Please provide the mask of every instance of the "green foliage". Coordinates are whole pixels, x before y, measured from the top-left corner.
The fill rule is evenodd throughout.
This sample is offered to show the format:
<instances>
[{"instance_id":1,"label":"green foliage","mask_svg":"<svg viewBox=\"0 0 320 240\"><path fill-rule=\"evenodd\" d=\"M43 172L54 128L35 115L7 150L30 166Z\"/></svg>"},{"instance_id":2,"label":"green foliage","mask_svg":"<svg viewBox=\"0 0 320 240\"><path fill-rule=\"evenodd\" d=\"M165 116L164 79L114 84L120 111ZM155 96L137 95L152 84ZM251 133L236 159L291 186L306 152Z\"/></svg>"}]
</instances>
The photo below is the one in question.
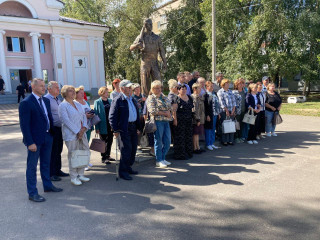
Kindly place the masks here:
<instances>
[{"instance_id":1,"label":"green foliage","mask_svg":"<svg viewBox=\"0 0 320 240\"><path fill-rule=\"evenodd\" d=\"M166 79L175 78L179 71L192 71L196 69L204 74L210 70L211 66L210 60L207 56L206 50L202 43L207 39L202 29L203 23L198 1L187 0L184 7L166 13L167 17L167 28L162 32L163 42L167 50L168 66L168 70L165 76Z\"/></svg>"},{"instance_id":2,"label":"green foliage","mask_svg":"<svg viewBox=\"0 0 320 240\"><path fill-rule=\"evenodd\" d=\"M320 28L319 13L319 1L315 0L281 0L277 1L261 0L257 1L249 0L216 0L216 27L217 49L217 67L220 71L224 71L228 77L233 79L240 76L253 80L261 79L262 75L269 74L275 81L282 78L291 79L302 70L304 79L320 79L317 75L319 68L316 57L319 53L319 43L315 40L320 38L319 32ZM208 57L211 57L211 6L212 0L205 0L201 5L201 10L205 23L203 29L207 37L207 41L204 44L207 49Z\"/></svg>"}]
</instances>

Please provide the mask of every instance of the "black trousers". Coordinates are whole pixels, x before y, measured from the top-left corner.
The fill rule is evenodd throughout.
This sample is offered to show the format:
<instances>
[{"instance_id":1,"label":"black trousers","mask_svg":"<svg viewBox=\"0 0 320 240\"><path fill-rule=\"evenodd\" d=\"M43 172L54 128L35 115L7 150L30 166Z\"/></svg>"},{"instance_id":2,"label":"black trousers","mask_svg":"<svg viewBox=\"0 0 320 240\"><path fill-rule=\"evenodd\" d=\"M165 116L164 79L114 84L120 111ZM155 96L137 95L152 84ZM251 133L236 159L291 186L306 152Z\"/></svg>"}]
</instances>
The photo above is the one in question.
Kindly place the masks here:
<instances>
[{"instance_id":1,"label":"black trousers","mask_svg":"<svg viewBox=\"0 0 320 240\"><path fill-rule=\"evenodd\" d=\"M258 114L254 113L255 116L257 116L255 121L255 125L249 125L249 129L247 141L254 140L256 140L257 132L258 128L259 130L260 124L260 120Z\"/></svg>"},{"instance_id":2,"label":"black trousers","mask_svg":"<svg viewBox=\"0 0 320 240\"><path fill-rule=\"evenodd\" d=\"M102 160L107 160L110 156L113 140L113 130L112 132L111 127L110 124L107 128L107 134L100 134L101 140L103 140L106 144L106 149L105 153L101 153Z\"/></svg>"},{"instance_id":3,"label":"black trousers","mask_svg":"<svg viewBox=\"0 0 320 240\"><path fill-rule=\"evenodd\" d=\"M23 100L25 98L25 94L24 93L22 94L19 93L18 96L18 103L20 103L20 102L21 96Z\"/></svg>"},{"instance_id":4,"label":"black trousers","mask_svg":"<svg viewBox=\"0 0 320 240\"><path fill-rule=\"evenodd\" d=\"M134 122L133 124L129 123L128 126L128 132L124 133L125 132L120 132L120 135L118 141L119 147L121 154L119 170L119 175L121 176L128 175L128 173L133 169L131 168L135 161L135 156L136 154L138 141L137 130L136 124Z\"/></svg>"},{"instance_id":5,"label":"black trousers","mask_svg":"<svg viewBox=\"0 0 320 240\"><path fill-rule=\"evenodd\" d=\"M257 118L259 118L259 128L257 130L257 135L260 135L261 133L265 133L265 111L260 111L258 114Z\"/></svg>"},{"instance_id":6,"label":"black trousers","mask_svg":"<svg viewBox=\"0 0 320 240\"><path fill-rule=\"evenodd\" d=\"M61 155L63 148L63 143L62 132L61 127L53 127L53 141L51 154L50 167L50 176L56 175L60 172L61 168Z\"/></svg>"}]
</instances>

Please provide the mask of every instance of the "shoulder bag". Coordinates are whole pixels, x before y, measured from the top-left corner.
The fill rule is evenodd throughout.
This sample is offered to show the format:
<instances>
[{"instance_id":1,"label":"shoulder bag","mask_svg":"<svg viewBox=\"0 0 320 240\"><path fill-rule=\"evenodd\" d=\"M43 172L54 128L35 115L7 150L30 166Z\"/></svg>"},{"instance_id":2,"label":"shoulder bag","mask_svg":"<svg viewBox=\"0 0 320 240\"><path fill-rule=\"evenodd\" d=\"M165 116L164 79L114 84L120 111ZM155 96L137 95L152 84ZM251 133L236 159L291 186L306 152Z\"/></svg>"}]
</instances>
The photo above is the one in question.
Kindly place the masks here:
<instances>
[{"instance_id":1,"label":"shoulder bag","mask_svg":"<svg viewBox=\"0 0 320 240\"><path fill-rule=\"evenodd\" d=\"M97 134L94 139L93 137L91 144L90 145L90 149L94 151L100 152L101 153L105 153L106 148L106 144L105 141L104 141L97 137Z\"/></svg>"},{"instance_id":2,"label":"shoulder bag","mask_svg":"<svg viewBox=\"0 0 320 240\"><path fill-rule=\"evenodd\" d=\"M225 119L222 124L222 129L224 134L231 133L235 133L236 131L236 126L234 121L229 118L230 119Z\"/></svg>"},{"instance_id":3,"label":"shoulder bag","mask_svg":"<svg viewBox=\"0 0 320 240\"><path fill-rule=\"evenodd\" d=\"M278 111L276 111L274 112L273 121L273 125L277 125L282 123L283 121L282 117L281 116Z\"/></svg>"}]
</instances>

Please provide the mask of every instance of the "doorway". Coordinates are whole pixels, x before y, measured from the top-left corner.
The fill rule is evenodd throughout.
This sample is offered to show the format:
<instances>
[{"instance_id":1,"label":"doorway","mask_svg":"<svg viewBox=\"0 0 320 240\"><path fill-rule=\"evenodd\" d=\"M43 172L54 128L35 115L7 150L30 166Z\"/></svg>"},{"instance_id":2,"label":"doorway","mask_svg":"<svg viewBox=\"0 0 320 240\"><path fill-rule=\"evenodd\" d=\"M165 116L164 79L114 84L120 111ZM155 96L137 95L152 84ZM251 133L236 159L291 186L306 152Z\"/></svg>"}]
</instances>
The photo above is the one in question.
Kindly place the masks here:
<instances>
[{"instance_id":1,"label":"doorway","mask_svg":"<svg viewBox=\"0 0 320 240\"><path fill-rule=\"evenodd\" d=\"M16 92L16 88L21 82L22 86L26 89L27 93L29 89L28 82L28 81L32 79L32 73L31 69L11 69L10 71L10 75L11 83L12 93L15 93Z\"/></svg>"}]
</instances>

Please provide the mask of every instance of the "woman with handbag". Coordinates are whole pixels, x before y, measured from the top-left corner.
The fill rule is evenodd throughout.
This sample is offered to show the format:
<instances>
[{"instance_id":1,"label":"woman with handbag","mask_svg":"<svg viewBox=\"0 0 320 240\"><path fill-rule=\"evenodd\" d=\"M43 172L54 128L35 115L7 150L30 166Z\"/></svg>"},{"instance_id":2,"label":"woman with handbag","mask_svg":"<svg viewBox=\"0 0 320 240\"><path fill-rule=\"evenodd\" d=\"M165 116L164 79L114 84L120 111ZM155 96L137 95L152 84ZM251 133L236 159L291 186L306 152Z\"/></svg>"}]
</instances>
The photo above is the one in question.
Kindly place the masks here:
<instances>
[{"instance_id":1,"label":"woman with handbag","mask_svg":"<svg viewBox=\"0 0 320 240\"><path fill-rule=\"evenodd\" d=\"M116 160L110 157L110 156L113 140L113 132L110 125L109 120L109 112L112 100L109 97L108 89L105 85L99 89L98 93L100 97L99 99L95 100L94 105L94 109L96 113L99 117L101 121L97 124L95 125L95 129L96 133L100 135L100 139L104 141L106 145L104 153L101 153L101 159L102 163L109 164L110 164L110 161L114 161Z\"/></svg>"},{"instance_id":2,"label":"woman with handbag","mask_svg":"<svg viewBox=\"0 0 320 240\"><path fill-rule=\"evenodd\" d=\"M266 117L266 136L270 137L273 136L278 136L275 132L276 125L274 121L274 119L275 115L279 114L280 110L281 110L282 100L280 96L275 90L275 85L274 83L270 83L267 87L266 98L266 109L265 113Z\"/></svg>"},{"instance_id":3,"label":"woman with handbag","mask_svg":"<svg viewBox=\"0 0 320 240\"><path fill-rule=\"evenodd\" d=\"M246 97L246 109L254 112L254 116L257 116L261 109L261 105L259 97L257 95L257 84L251 83L248 87L248 93ZM256 139L257 133L257 128L259 127L260 121L258 117L255 118L255 123L251 125L250 124L247 142L249 144L258 144L257 137Z\"/></svg>"},{"instance_id":4,"label":"woman with handbag","mask_svg":"<svg viewBox=\"0 0 320 240\"><path fill-rule=\"evenodd\" d=\"M222 110L221 115L221 123L223 124L224 120L229 119L234 119L236 115L236 100L234 95L230 89L229 88L230 84L230 80L228 79L223 79L220 84L222 88L217 92L217 97L218 95L220 105ZM226 146L229 145L233 145L234 139L234 133L223 133L222 131L221 141L222 145Z\"/></svg>"},{"instance_id":5,"label":"woman with handbag","mask_svg":"<svg viewBox=\"0 0 320 240\"><path fill-rule=\"evenodd\" d=\"M248 132L248 128L247 124L242 122L246 109L245 102L246 104L246 93L244 92L245 80L242 78L238 78L234 83L234 90L232 91L235 97L236 101L236 119L238 123L241 126L237 130L235 134L235 142L238 143L242 143L244 142L243 135L243 132L247 133ZM244 135L248 135L246 134L244 134Z\"/></svg>"},{"instance_id":6,"label":"woman with handbag","mask_svg":"<svg viewBox=\"0 0 320 240\"><path fill-rule=\"evenodd\" d=\"M72 155L75 150L84 150L90 153L89 146L86 133L87 129L87 118L81 104L74 100L75 96L75 88L70 85L64 85L61 90L61 94L64 100L59 106L59 117L62 123L62 130L63 138L68 149L68 153L69 171L71 179L71 183L78 186L82 184L82 182L87 182L91 179L84 176L84 172L85 166L71 167L75 165L72 161ZM87 164L88 164L90 159L88 159Z\"/></svg>"},{"instance_id":7,"label":"woman with handbag","mask_svg":"<svg viewBox=\"0 0 320 240\"><path fill-rule=\"evenodd\" d=\"M154 133L154 143L156 158L156 166L161 167L159 168L164 168L171 164L171 163L165 160L167 154L170 148L171 141L171 137L170 128L169 122L173 120L172 115L171 103L169 99L162 93L162 84L160 80L156 80L151 83L151 87L152 95L149 95L147 102L147 108L151 118L154 118L156 127L157 129Z\"/></svg>"},{"instance_id":8,"label":"woman with handbag","mask_svg":"<svg viewBox=\"0 0 320 240\"><path fill-rule=\"evenodd\" d=\"M258 90L257 88L258 92L257 94L260 100L261 104L261 110L259 113L257 117L259 118L260 122L259 129L257 129L257 138L258 140L266 137L261 134L264 133L265 133L265 104L266 96L264 92L263 91L263 86L262 82L257 82Z\"/></svg>"},{"instance_id":9,"label":"woman with handbag","mask_svg":"<svg viewBox=\"0 0 320 240\"><path fill-rule=\"evenodd\" d=\"M204 125L205 131L205 137L206 145L208 150L218 149L218 147L214 145L215 141L215 133L217 121L218 118L220 118L220 114L221 110L218 98L214 92L213 94L214 85L211 81L207 81L205 85L206 85L206 89L207 91L205 95L204 96L205 110L206 120Z\"/></svg>"},{"instance_id":10,"label":"woman with handbag","mask_svg":"<svg viewBox=\"0 0 320 240\"><path fill-rule=\"evenodd\" d=\"M193 109L193 145L194 151L192 151L196 154L200 154L206 150L201 149L199 143L199 135L203 135L204 133L205 114L204 99L204 95L200 96L201 90L201 86L197 83L196 83L192 85L193 94L191 94L193 101L194 108Z\"/></svg>"},{"instance_id":11,"label":"woman with handbag","mask_svg":"<svg viewBox=\"0 0 320 240\"><path fill-rule=\"evenodd\" d=\"M192 111L194 106L193 103L193 99L187 95L187 88L185 84L182 84L177 87L179 94L177 100L177 108L175 116L173 122L174 127L175 125L174 132L174 159L179 160L186 160L193 157L193 150L192 139L193 135L192 126Z\"/></svg>"}]
</instances>

